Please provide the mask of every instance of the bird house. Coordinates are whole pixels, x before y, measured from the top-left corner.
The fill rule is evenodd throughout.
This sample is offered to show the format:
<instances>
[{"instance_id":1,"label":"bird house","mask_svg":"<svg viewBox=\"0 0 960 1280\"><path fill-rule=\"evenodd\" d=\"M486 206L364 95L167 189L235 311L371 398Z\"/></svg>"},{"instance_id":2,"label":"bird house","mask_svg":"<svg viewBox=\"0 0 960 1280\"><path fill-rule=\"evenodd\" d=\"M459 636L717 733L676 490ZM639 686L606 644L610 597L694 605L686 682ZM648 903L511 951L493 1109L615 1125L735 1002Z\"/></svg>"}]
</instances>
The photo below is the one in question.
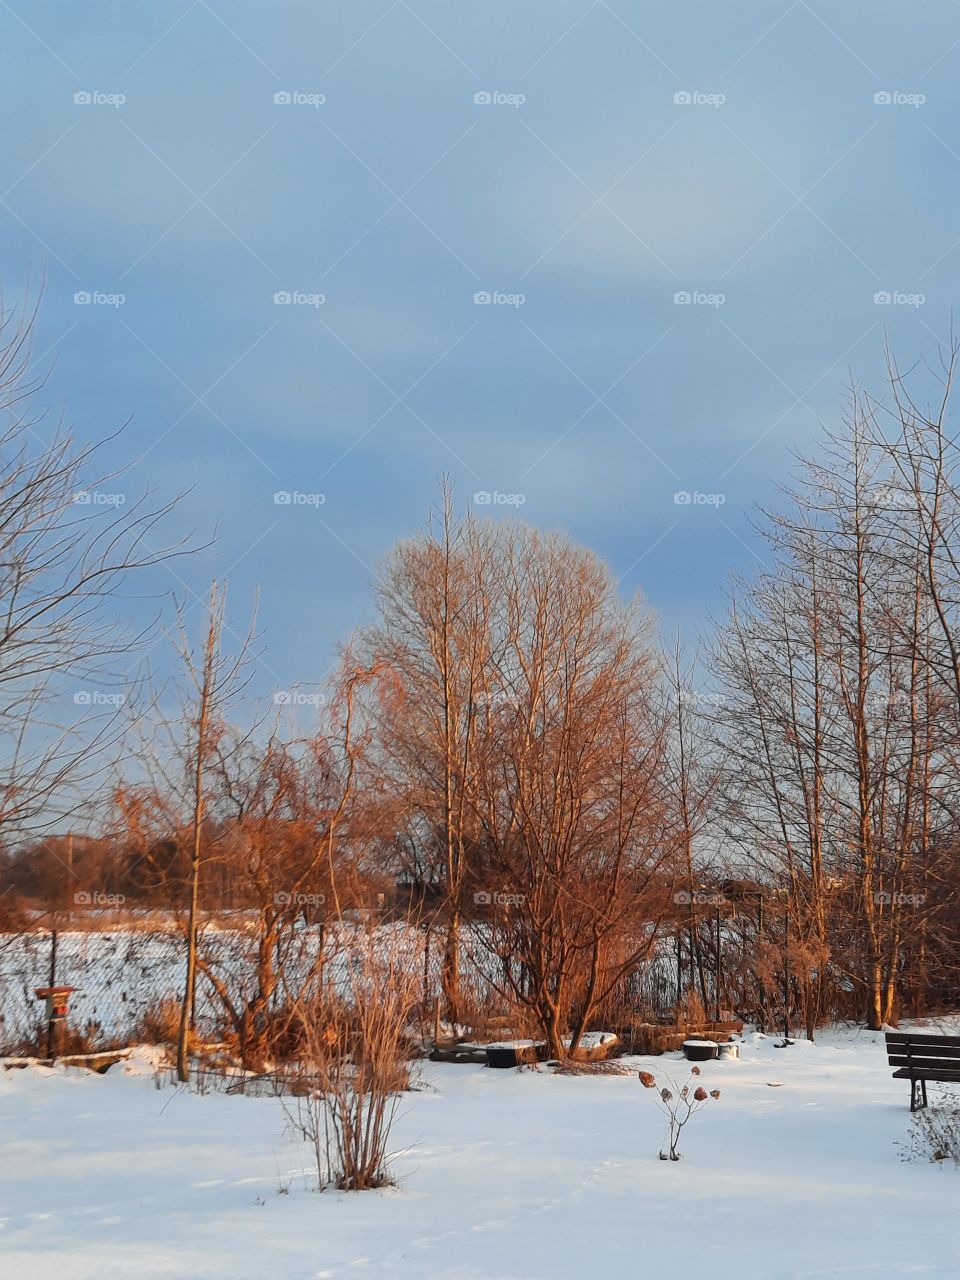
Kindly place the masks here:
<instances>
[{"instance_id":1,"label":"bird house","mask_svg":"<svg viewBox=\"0 0 960 1280\"><path fill-rule=\"evenodd\" d=\"M38 999L46 999L46 1016L49 1021L65 1018L67 1014L70 995L79 989L72 986L52 986L35 988L35 994Z\"/></svg>"}]
</instances>

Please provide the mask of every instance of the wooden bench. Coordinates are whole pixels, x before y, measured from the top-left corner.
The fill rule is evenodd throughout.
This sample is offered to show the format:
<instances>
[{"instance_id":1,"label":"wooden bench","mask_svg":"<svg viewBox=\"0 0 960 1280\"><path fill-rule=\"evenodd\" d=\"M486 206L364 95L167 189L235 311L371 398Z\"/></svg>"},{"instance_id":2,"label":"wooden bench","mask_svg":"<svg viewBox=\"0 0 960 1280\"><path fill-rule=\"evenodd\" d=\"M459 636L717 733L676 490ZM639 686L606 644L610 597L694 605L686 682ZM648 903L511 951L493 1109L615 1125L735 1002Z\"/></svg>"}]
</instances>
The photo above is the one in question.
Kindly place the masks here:
<instances>
[{"instance_id":1,"label":"wooden bench","mask_svg":"<svg viewBox=\"0 0 960 1280\"><path fill-rule=\"evenodd\" d=\"M895 1068L892 1078L909 1080L911 1084L911 1113L927 1105L926 1081L960 1083L960 1036L907 1032L887 1032L885 1036L889 1065Z\"/></svg>"}]
</instances>

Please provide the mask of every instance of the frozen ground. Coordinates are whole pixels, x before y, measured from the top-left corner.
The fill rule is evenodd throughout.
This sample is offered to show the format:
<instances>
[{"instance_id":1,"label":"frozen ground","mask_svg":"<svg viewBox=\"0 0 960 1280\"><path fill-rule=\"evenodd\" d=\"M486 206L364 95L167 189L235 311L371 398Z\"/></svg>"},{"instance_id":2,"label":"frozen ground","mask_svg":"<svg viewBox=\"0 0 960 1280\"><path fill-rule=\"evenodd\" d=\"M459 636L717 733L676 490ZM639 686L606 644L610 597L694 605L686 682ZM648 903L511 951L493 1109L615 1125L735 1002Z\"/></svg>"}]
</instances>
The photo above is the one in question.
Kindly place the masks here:
<instances>
[{"instance_id":1,"label":"frozen ground","mask_svg":"<svg viewBox=\"0 0 960 1280\"><path fill-rule=\"evenodd\" d=\"M395 1133L400 1186L385 1192L316 1194L305 1187L305 1149L288 1136L278 1101L157 1090L149 1066L100 1077L38 1068L0 1073L0 1274L23 1280L206 1280L308 1280L379 1277L413 1280L559 1280L600 1275L769 1280L791 1277L879 1280L960 1276L960 1170L902 1161L910 1126L907 1084L891 1079L880 1034L860 1032L777 1050L772 1039L747 1042L740 1062L703 1063L703 1084L723 1091L686 1130L681 1164L658 1161L664 1121L650 1094L633 1078L573 1077L427 1064L422 1091L408 1095ZM673 1056L632 1060L638 1067L685 1076L684 1064Z\"/></svg>"}]
</instances>

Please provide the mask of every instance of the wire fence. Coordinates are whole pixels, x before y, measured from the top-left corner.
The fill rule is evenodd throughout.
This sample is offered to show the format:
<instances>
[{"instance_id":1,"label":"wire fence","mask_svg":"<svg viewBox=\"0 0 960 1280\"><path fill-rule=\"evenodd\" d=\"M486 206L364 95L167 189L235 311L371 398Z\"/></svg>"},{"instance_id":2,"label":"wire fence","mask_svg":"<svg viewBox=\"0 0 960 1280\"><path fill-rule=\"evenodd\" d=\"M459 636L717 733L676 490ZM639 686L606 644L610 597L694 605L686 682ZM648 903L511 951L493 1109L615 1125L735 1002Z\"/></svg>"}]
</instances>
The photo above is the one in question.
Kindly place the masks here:
<instances>
[{"instance_id":1,"label":"wire fence","mask_svg":"<svg viewBox=\"0 0 960 1280\"><path fill-rule=\"evenodd\" d=\"M42 1044L46 1021L44 1003L34 991L53 984L78 988L70 997L69 1024L75 1037L92 1050L132 1041L146 1013L164 999L178 999L183 983L184 956L182 939L176 932L127 930L96 932L42 930L0 939L0 1052L8 1055L20 1052L28 1053Z\"/></svg>"},{"instance_id":2,"label":"wire fence","mask_svg":"<svg viewBox=\"0 0 960 1280\"><path fill-rule=\"evenodd\" d=\"M99 930L39 929L16 935L0 935L0 1056L42 1054L46 1035L45 1001L36 995L36 989L60 984L76 988L68 1002L69 1052L91 1052L143 1040L170 1039L160 1033L174 1021L185 982L186 950L182 930L175 924L160 926L103 928ZM239 999L255 984L258 938L237 922L210 924L200 940L200 952ZM296 959L286 958L287 976L296 985L295 968L309 969L312 950L325 949L327 980L334 989L347 987L352 957L350 931L339 940L315 927L303 929L303 940ZM442 952L435 938L433 946L420 930L390 924L383 932L402 933L410 967L419 973L423 986L423 1012L432 1007L441 989ZM197 981L193 1030L202 1041L220 1039L224 1029L224 1005L201 973ZM278 983L273 1003L281 1004L290 988Z\"/></svg>"},{"instance_id":3,"label":"wire fence","mask_svg":"<svg viewBox=\"0 0 960 1280\"><path fill-rule=\"evenodd\" d=\"M46 1036L46 1009L35 989L59 984L76 988L69 1000L67 1052L92 1052L134 1043L169 1039L183 992L186 965L185 938L176 922L148 922L133 926L128 922L97 930L39 929L16 935L0 935L0 1056L43 1054ZM496 962L465 938L460 979L465 1020L475 1028L527 1034L495 971ZM418 976L423 990L418 1014L425 1034L439 1018L443 988L444 942L443 933L394 922L379 927L381 937L401 938L406 963ZM258 938L235 921L210 925L200 941L203 954L241 998L255 980ZM622 1009L645 1010L655 1017L668 1013L677 998L675 972L669 954L661 953L629 975L618 990L616 1004ZM326 947L325 979L333 991L349 988L350 966L358 964L349 929L339 938L312 926L305 930L300 963L310 965L310 948ZM202 974L197 985L194 1030L201 1040L212 1041L224 1036L224 1005ZM364 935L366 927L358 924L353 931L354 939ZM278 1004L286 997L280 985L274 996Z\"/></svg>"}]
</instances>

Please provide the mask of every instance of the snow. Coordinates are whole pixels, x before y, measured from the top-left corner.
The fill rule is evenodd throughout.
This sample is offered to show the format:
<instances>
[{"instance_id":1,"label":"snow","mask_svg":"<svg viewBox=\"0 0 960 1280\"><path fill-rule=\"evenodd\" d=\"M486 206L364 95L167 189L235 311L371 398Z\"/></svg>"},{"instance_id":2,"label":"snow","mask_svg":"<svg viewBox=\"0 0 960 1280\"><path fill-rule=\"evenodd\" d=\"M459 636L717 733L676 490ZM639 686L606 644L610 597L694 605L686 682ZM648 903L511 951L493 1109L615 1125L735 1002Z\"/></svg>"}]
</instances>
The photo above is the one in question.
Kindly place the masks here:
<instances>
[{"instance_id":1,"label":"snow","mask_svg":"<svg viewBox=\"0 0 960 1280\"><path fill-rule=\"evenodd\" d=\"M531 1048L543 1045L544 1041L537 1041L529 1039L513 1039L493 1042L485 1042L476 1046L484 1049L488 1048L495 1049L514 1049Z\"/></svg>"},{"instance_id":2,"label":"snow","mask_svg":"<svg viewBox=\"0 0 960 1280\"><path fill-rule=\"evenodd\" d=\"M779 1050L773 1037L746 1036L740 1060L702 1062L701 1083L722 1090L684 1130L680 1164L659 1162L665 1122L651 1094L633 1077L494 1071L478 1066L424 1064L422 1088L406 1096L394 1136L399 1186L382 1192L317 1194L307 1188L307 1149L287 1132L279 1100L156 1088L156 1051L143 1048L103 1076L36 1066L0 1073L0 1273L24 1280L326 1280L331 1277L447 1280L561 1280L592 1275L707 1276L742 1280L952 1278L957 1276L959 1170L903 1160L910 1125L908 1085L891 1078L880 1033L836 1032L815 1045L803 1041ZM672 1055L625 1060L662 1078L686 1079L689 1064Z\"/></svg>"},{"instance_id":3,"label":"snow","mask_svg":"<svg viewBox=\"0 0 960 1280\"><path fill-rule=\"evenodd\" d=\"M618 1040L618 1036L614 1033L610 1032L587 1032L582 1035L580 1039L579 1046L583 1049L595 1049Z\"/></svg>"}]
</instances>

